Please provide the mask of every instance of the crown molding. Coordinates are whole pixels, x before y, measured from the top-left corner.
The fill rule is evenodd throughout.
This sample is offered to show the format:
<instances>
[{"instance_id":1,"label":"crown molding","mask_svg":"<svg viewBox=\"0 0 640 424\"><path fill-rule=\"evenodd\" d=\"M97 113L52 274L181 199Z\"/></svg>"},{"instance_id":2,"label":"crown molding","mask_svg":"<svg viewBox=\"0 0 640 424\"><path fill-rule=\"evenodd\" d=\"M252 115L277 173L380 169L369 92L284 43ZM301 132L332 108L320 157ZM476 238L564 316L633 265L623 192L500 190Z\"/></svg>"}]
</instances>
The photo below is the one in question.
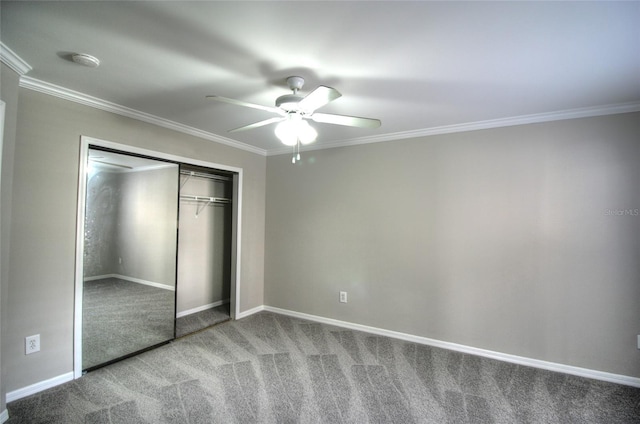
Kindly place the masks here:
<instances>
[{"instance_id":1,"label":"crown molding","mask_svg":"<svg viewBox=\"0 0 640 424\"><path fill-rule=\"evenodd\" d=\"M84 105L123 116L152 124L186 134L222 144L239 149L264 156L268 153L266 150L237 141L156 116L107 101L82 93L49 83L32 78L24 76L20 78L20 87L50 95Z\"/></svg>"},{"instance_id":2,"label":"crown molding","mask_svg":"<svg viewBox=\"0 0 640 424\"><path fill-rule=\"evenodd\" d=\"M17 73L22 76L32 70L32 67L25 61L2 42L0 40L0 61L5 64Z\"/></svg>"},{"instance_id":3,"label":"crown molding","mask_svg":"<svg viewBox=\"0 0 640 424\"><path fill-rule=\"evenodd\" d=\"M640 112L640 102L629 102L620 104L597 106L526 115L481 121L433 127L409 131L390 133L345 140L323 142L303 147L300 151L310 151L408 139L455 133L547 122L634 112ZM291 148L285 146L268 150L263 149L225 137L129 108L72 90L23 75L20 79L20 86L24 88L50 95L159 126L264 156L272 156L286 154L290 154ZM28 73L31 68L2 43L2 59L5 63L5 49L25 65Z\"/></svg>"},{"instance_id":4,"label":"crown molding","mask_svg":"<svg viewBox=\"0 0 640 424\"><path fill-rule=\"evenodd\" d=\"M353 139L314 144L303 147L301 151L309 151L374 143L455 133L520 125L540 123L563 120L635 112L640 112L640 101L619 104L598 106L519 116L451 125L441 126L402 132L391 133ZM268 156L287 154L291 154L290 146L268 150Z\"/></svg>"}]
</instances>

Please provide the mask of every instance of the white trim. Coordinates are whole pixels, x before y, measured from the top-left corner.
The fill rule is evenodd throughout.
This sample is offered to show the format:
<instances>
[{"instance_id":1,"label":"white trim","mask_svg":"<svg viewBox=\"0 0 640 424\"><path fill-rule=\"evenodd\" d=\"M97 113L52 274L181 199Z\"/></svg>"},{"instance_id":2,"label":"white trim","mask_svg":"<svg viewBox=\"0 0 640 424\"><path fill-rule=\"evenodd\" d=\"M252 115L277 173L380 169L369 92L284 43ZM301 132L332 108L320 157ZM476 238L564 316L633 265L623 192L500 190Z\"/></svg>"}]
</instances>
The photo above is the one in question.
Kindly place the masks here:
<instances>
[{"instance_id":1,"label":"white trim","mask_svg":"<svg viewBox=\"0 0 640 424\"><path fill-rule=\"evenodd\" d=\"M92 145L126 152L171 161L187 164L217 169L219 170L242 173L242 168L200 160L152 150L109 141L88 136L81 136L81 141L86 142L88 150L88 145Z\"/></svg>"},{"instance_id":2,"label":"white trim","mask_svg":"<svg viewBox=\"0 0 640 424\"><path fill-rule=\"evenodd\" d=\"M94 281L102 279L111 278L117 278L116 275L117 274L103 274L105 275L100 275L89 277L83 277L83 281L85 282L90 281Z\"/></svg>"},{"instance_id":3,"label":"white trim","mask_svg":"<svg viewBox=\"0 0 640 424\"><path fill-rule=\"evenodd\" d=\"M266 150L222 136L208 132L163 118L120 105L69 89L29 77L22 77L20 80L20 87L39 92L94 108L113 113L190 135L215 142L246 151L264 156L266 156Z\"/></svg>"},{"instance_id":4,"label":"white trim","mask_svg":"<svg viewBox=\"0 0 640 424\"><path fill-rule=\"evenodd\" d=\"M46 380L42 381L14 391L7 393L6 398L6 402L9 403L22 398L29 396L70 381L74 379L74 372L69 372L62 375Z\"/></svg>"},{"instance_id":5,"label":"white trim","mask_svg":"<svg viewBox=\"0 0 640 424\"><path fill-rule=\"evenodd\" d=\"M268 306L262 305L237 314L236 319L245 318L262 311L266 311L316 322L406 341L470 354L516 364L527 366L588 378L619 384L635 387L640 387L640 378L587 369L492 351L408 334L329 318ZM7 393L6 398L7 403L11 402L70 381L74 380L74 371Z\"/></svg>"},{"instance_id":6,"label":"white trim","mask_svg":"<svg viewBox=\"0 0 640 424\"><path fill-rule=\"evenodd\" d=\"M235 264L231 271L231 281L237 283L231 285L230 292L230 297L233 302L230 307L230 314L232 319L238 319L237 316L240 312L240 301L241 297L240 292L241 288L240 284L241 278L241 251L242 218L243 192L243 172L234 173L233 182L232 224L231 257L232 264Z\"/></svg>"},{"instance_id":7,"label":"white trim","mask_svg":"<svg viewBox=\"0 0 640 424\"><path fill-rule=\"evenodd\" d=\"M0 99L0 186L1 184L1 177L2 173L1 170L3 146L4 129L5 113L5 102ZM0 423L4 423L9 419L8 410L4 409L0 414ZM4 44L0 45L0 49L4 49ZM1 220L1 212L2 208L0 206L0 222ZM0 255L0 265L2 261L2 257ZM1 386L0 391L4 391L1 389L5 386ZM0 402L5 402L4 398ZM0 373L1 371L1 365L0 367ZM1 357L0 362L1 364Z\"/></svg>"},{"instance_id":8,"label":"white trim","mask_svg":"<svg viewBox=\"0 0 640 424\"><path fill-rule=\"evenodd\" d=\"M241 319L265 310L268 310L269 307L262 305L251 309L242 312L236 315L236 319ZM275 312L277 311L272 311Z\"/></svg>"},{"instance_id":9,"label":"white trim","mask_svg":"<svg viewBox=\"0 0 640 424\"><path fill-rule=\"evenodd\" d=\"M194 308L183 311L176 314L176 318L179 318L210 309L230 303L230 299L224 299L226 300L221 300L208 304Z\"/></svg>"},{"instance_id":10,"label":"white trim","mask_svg":"<svg viewBox=\"0 0 640 424\"><path fill-rule=\"evenodd\" d=\"M324 150L325 149L383 142L422 137L479 130L556 121L634 112L640 111L640 102L630 102L628 103L574 109L504 118L441 126L402 132L391 133L353 139L313 144L303 147L302 151ZM268 156L287 154L291 153L291 147L280 147L267 151Z\"/></svg>"},{"instance_id":11,"label":"white trim","mask_svg":"<svg viewBox=\"0 0 640 424\"><path fill-rule=\"evenodd\" d=\"M306 146L301 150L309 151L401 140L405 139L504 127L580 118L634 112L640 111L640 102L629 102L618 104L596 106L494 119L442 126L363 137L345 140L329 141ZM270 156L290 153L291 149L285 146L267 150L225 137L139 111L56 85L23 75L20 79L20 87L50 95L152 124L254 153L264 156Z\"/></svg>"},{"instance_id":12,"label":"white trim","mask_svg":"<svg viewBox=\"0 0 640 424\"><path fill-rule=\"evenodd\" d=\"M78 180L78 206L77 213L76 258L74 328L74 378L82 377L82 315L84 236L84 213L86 201L86 166L88 155L89 145L99 146L116 150L158 158L176 162L232 172L234 173L234 200L233 205L234 209L233 218L235 226L232 236L232 266L231 293L231 301L235 306L235 310L232 306L232 318L236 319L235 314L239 311L241 287L241 264L242 236L241 231L242 225L243 169L237 167L194 159L161 152L154 151L99 139L85 136L81 136L80 145L80 158Z\"/></svg>"},{"instance_id":13,"label":"white trim","mask_svg":"<svg viewBox=\"0 0 640 424\"><path fill-rule=\"evenodd\" d=\"M345 328L407 341L470 354L516 364L538 368L593 379L631 386L640 388L640 378L610 373L562 364L482 349L464 345L393 331L314 315L263 305L262 309L256 308L246 312L243 317L249 316L249 312L255 313L262 310Z\"/></svg>"},{"instance_id":14,"label":"white trim","mask_svg":"<svg viewBox=\"0 0 640 424\"><path fill-rule=\"evenodd\" d=\"M81 137L80 150L80 157L78 173L78 197L76 217L76 247L75 270L75 288L74 311L74 331L73 370L74 378L78 378L82 376L82 325L83 313L82 309L83 291L84 267L83 268L84 254L85 216L87 175L88 151L89 144L84 142Z\"/></svg>"},{"instance_id":15,"label":"white trim","mask_svg":"<svg viewBox=\"0 0 640 424\"><path fill-rule=\"evenodd\" d=\"M7 46L0 41L0 60L17 73L22 76L32 70L31 66Z\"/></svg>"},{"instance_id":16,"label":"white trim","mask_svg":"<svg viewBox=\"0 0 640 424\"><path fill-rule=\"evenodd\" d=\"M175 291L175 287L170 285L154 282L133 277L126 276L118 274L108 274L96 276L83 278L83 281L93 281L106 278L115 278L140 284L154 287L171 291Z\"/></svg>"}]
</instances>

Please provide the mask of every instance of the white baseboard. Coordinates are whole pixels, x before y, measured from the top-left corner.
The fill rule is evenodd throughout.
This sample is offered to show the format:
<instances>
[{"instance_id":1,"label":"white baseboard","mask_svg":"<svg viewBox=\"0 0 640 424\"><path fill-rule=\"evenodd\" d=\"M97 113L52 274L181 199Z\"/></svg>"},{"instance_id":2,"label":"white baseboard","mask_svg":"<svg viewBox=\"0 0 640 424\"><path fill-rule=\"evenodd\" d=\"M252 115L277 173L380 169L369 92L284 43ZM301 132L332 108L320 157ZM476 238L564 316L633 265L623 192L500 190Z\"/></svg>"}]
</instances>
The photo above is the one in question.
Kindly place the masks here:
<instances>
[{"instance_id":1,"label":"white baseboard","mask_svg":"<svg viewBox=\"0 0 640 424\"><path fill-rule=\"evenodd\" d=\"M244 311L236 315L235 319L242 319L262 311L266 311L340 327L412 342L475 355L511 363L593 379L640 388L640 378L616 374L561 364L487 350L394 331L303 313L270 306L263 305ZM74 373L71 372L7 393L6 398L7 403L11 402L70 381L74 379ZM8 414L6 410L0 414L0 424L8 419Z\"/></svg>"},{"instance_id":2,"label":"white baseboard","mask_svg":"<svg viewBox=\"0 0 640 424\"><path fill-rule=\"evenodd\" d=\"M394 331L347 322L269 306L263 306L244 312L241 317L249 316L262 310L345 328L407 341L475 355L521 365L533 367L562 373L640 388L640 378L616 374L583 368L514 355L467 346Z\"/></svg>"},{"instance_id":3,"label":"white baseboard","mask_svg":"<svg viewBox=\"0 0 640 424\"><path fill-rule=\"evenodd\" d=\"M116 274L106 274L104 275L100 275L88 277L84 277L83 280L84 282L100 280L100 279L111 278L115 278Z\"/></svg>"},{"instance_id":4,"label":"white baseboard","mask_svg":"<svg viewBox=\"0 0 640 424\"><path fill-rule=\"evenodd\" d=\"M23 388L7 393L6 396L6 402L9 403L16 400L35 394L42 391L59 385L74 380L74 373L70 372Z\"/></svg>"},{"instance_id":5,"label":"white baseboard","mask_svg":"<svg viewBox=\"0 0 640 424\"><path fill-rule=\"evenodd\" d=\"M87 281L93 281L108 278L115 278L137 283L154 287L168 290L175 291L175 287L173 286L141 279L133 277L117 274L106 274L97 276L87 277L82 280Z\"/></svg>"},{"instance_id":6,"label":"white baseboard","mask_svg":"<svg viewBox=\"0 0 640 424\"><path fill-rule=\"evenodd\" d=\"M176 314L176 318L180 318L195 313L203 311L217 307L226 304L230 303L230 299L224 299L226 300L222 300L198 307L183 311L179 312Z\"/></svg>"},{"instance_id":7,"label":"white baseboard","mask_svg":"<svg viewBox=\"0 0 640 424\"><path fill-rule=\"evenodd\" d=\"M0 423L5 423L9 418L8 410L4 409L0 414Z\"/></svg>"},{"instance_id":8,"label":"white baseboard","mask_svg":"<svg viewBox=\"0 0 640 424\"><path fill-rule=\"evenodd\" d=\"M236 314L235 318L236 320L244 318L264 310L269 307L262 305Z\"/></svg>"}]
</instances>

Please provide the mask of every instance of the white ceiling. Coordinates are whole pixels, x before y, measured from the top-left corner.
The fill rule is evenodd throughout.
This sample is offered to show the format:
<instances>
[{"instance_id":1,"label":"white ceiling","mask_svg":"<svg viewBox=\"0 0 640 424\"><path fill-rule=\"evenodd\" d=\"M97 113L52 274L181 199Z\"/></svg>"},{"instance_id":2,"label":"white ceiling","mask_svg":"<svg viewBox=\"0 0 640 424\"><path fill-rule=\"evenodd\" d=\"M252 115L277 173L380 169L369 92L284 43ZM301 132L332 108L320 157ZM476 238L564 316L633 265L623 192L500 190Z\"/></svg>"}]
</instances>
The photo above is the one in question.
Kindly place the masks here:
<instances>
[{"instance_id":1,"label":"white ceiling","mask_svg":"<svg viewBox=\"0 0 640 424\"><path fill-rule=\"evenodd\" d=\"M25 77L69 89L189 127L249 145L270 154L288 152L273 135L273 126L228 135L227 130L272 117L270 113L207 100L204 95L215 94L271 106L277 96L288 93L285 77L298 74L307 80L302 95L321 84L337 88L344 96L322 108L321 112L379 118L383 126L373 130L313 123L319 133L316 148L421 135L438 128L569 110L602 109L612 105L640 106L640 2L403 2L395 1L311 2L242 2L99 2L15 2L1 1L1 41L33 68ZM89 53L101 59L101 66L93 70L70 62L71 52Z\"/></svg>"}]
</instances>

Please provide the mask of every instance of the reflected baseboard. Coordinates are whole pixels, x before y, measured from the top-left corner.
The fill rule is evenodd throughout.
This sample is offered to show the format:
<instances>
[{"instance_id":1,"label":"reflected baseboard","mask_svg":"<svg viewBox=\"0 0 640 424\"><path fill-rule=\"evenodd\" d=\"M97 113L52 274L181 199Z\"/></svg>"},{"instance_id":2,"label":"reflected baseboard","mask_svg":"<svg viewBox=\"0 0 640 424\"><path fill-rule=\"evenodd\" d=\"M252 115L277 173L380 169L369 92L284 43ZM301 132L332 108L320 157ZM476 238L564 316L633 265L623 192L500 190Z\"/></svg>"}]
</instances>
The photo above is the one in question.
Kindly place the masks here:
<instances>
[{"instance_id":1,"label":"reflected baseboard","mask_svg":"<svg viewBox=\"0 0 640 424\"><path fill-rule=\"evenodd\" d=\"M226 304L230 303L230 299L225 299L201 306L187 310L176 313L176 318L180 318L186 316L206 310L210 309Z\"/></svg>"},{"instance_id":2,"label":"reflected baseboard","mask_svg":"<svg viewBox=\"0 0 640 424\"><path fill-rule=\"evenodd\" d=\"M93 276L84 278L83 281L92 281L109 278L115 278L136 283L150 286L154 287L168 290L175 291L175 287L165 284L155 282L141 279L134 277L127 276L119 274L104 274L106 275Z\"/></svg>"}]
</instances>

